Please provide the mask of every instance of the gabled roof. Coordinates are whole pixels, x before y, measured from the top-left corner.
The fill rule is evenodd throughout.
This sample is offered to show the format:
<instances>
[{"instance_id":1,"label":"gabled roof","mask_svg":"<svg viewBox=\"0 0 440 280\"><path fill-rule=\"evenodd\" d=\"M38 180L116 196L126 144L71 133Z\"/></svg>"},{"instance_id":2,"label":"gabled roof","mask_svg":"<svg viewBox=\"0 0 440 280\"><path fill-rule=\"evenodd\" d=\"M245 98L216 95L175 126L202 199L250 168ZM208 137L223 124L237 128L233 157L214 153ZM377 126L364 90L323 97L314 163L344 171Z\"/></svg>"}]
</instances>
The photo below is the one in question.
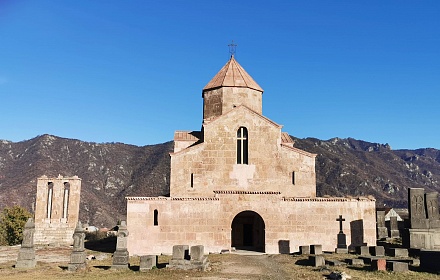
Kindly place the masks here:
<instances>
[{"instance_id":1,"label":"gabled roof","mask_svg":"<svg viewBox=\"0 0 440 280\"><path fill-rule=\"evenodd\" d=\"M223 87L241 87L250 88L259 91L263 92L263 90L252 78L242 67L235 59L232 55L230 59L223 67L214 77L203 89L203 92L207 90L212 89Z\"/></svg>"}]
</instances>

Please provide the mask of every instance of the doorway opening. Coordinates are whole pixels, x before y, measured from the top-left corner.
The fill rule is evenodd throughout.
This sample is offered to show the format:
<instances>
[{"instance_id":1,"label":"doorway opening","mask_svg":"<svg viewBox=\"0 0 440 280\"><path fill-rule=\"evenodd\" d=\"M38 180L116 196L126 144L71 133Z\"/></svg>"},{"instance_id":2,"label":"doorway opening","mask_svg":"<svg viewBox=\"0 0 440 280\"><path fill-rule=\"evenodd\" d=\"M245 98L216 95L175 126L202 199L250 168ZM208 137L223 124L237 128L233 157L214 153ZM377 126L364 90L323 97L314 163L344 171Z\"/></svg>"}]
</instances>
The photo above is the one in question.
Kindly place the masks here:
<instances>
[{"instance_id":1,"label":"doorway opening","mask_svg":"<svg viewBox=\"0 0 440 280\"><path fill-rule=\"evenodd\" d=\"M231 239L232 243L231 246L237 249L242 250L256 251L261 252L265 252L265 225L264 221L261 216L257 213L253 211L243 211L236 215L233 220L231 226Z\"/></svg>"}]
</instances>

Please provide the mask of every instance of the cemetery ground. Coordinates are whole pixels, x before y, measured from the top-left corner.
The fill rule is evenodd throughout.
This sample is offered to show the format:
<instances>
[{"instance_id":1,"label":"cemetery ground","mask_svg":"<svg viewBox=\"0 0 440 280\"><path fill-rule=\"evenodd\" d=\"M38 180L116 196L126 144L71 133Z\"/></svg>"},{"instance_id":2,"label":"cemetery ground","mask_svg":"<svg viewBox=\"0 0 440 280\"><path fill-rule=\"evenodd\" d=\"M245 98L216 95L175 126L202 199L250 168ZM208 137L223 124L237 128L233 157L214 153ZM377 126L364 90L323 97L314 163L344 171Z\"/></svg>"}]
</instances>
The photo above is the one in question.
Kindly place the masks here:
<instances>
[{"instance_id":1,"label":"cemetery ground","mask_svg":"<svg viewBox=\"0 0 440 280\"><path fill-rule=\"evenodd\" d=\"M402 273L379 271L371 271L370 266L352 266L348 265L336 266L326 266L317 268L307 265L308 256L300 255L274 255L256 254L252 255L234 254L208 254L210 265L208 271L194 271L172 270L165 267L172 256L159 256L157 268L144 272L139 272L139 257L130 257L130 270L111 270L112 260L112 248L108 248L104 245L93 250L87 249L87 255L95 255L96 259L87 261L87 267L84 271L71 272L67 271L67 265L69 261L71 251L70 247L58 248L47 247L37 249L37 266L33 269L15 269L14 267L18 252L20 246L6 246L0 247L0 279L63 279L202 279L208 280L215 279L325 279L333 271L343 271L354 279L440 279L440 275L424 272L419 272L418 266L410 267L410 271ZM325 254L326 259L343 261L347 258L354 258L356 255L340 254Z\"/></svg>"}]
</instances>

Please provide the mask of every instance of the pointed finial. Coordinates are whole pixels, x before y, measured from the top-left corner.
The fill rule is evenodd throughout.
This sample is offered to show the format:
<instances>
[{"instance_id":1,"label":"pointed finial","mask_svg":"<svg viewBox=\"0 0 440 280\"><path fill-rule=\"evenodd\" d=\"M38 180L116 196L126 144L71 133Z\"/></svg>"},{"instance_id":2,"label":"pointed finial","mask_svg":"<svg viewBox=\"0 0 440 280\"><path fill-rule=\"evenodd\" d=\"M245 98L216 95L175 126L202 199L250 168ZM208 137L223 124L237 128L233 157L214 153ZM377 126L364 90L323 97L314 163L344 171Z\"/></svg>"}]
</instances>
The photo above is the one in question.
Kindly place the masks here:
<instances>
[{"instance_id":1,"label":"pointed finial","mask_svg":"<svg viewBox=\"0 0 440 280\"><path fill-rule=\"evenodd\" d=\"M230 54L231 54L231 57L235 55L236 49L237 44L234 44L234 41L232 40L231 44L228 45Z\"/></svg>"}]
</instances>

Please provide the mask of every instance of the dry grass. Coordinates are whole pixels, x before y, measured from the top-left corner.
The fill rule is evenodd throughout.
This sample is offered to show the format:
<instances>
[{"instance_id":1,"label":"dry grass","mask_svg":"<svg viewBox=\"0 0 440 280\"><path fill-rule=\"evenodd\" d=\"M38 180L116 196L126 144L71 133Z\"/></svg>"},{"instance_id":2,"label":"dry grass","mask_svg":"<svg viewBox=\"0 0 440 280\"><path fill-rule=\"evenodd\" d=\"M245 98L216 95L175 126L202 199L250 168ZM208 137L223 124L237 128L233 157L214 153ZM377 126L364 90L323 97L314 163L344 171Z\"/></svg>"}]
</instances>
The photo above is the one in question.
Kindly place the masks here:
<instances>
[{"instance_id":1,"label":"dry grass","mask_svg":"<svg viewBox=\"0 0 440 280\"><path fill-rule=\"evenodd\" d=\"M208 280L217 279L324 279L333 271L344 271L354 279L389 279L398 280L419 279L423 280L430 279L440 279L440 275L423 272L417 272L418 267L411 267L412 271L400 273L377 271L371 271L369 266L359 267L351 266L325 267L317 269L304 264L307 257L294 255L273 255L247 256L231 254L219 255L209 255L210 267L208 271L187 271L171 270L164 267L169 260L170 256L159 256L158 267L147 272L139 272L139 258L135 257L130 258L131 269L122 271L110 269L111 265L111 254L89 251L87 252L99 256L103 260L90 260L85 270L74 273L67 271L67 263L47 262L38 262L36 269L20 270L13 268L15 260L0 264L0 279L22 280L27 279L42 279L46 280L55 279L127 279L192 279L196 278ZM336 259L343 260L354 255L326 255L326 259ZM59 252L65 254L65 250Z\"/></svg>"}]
</instances>

